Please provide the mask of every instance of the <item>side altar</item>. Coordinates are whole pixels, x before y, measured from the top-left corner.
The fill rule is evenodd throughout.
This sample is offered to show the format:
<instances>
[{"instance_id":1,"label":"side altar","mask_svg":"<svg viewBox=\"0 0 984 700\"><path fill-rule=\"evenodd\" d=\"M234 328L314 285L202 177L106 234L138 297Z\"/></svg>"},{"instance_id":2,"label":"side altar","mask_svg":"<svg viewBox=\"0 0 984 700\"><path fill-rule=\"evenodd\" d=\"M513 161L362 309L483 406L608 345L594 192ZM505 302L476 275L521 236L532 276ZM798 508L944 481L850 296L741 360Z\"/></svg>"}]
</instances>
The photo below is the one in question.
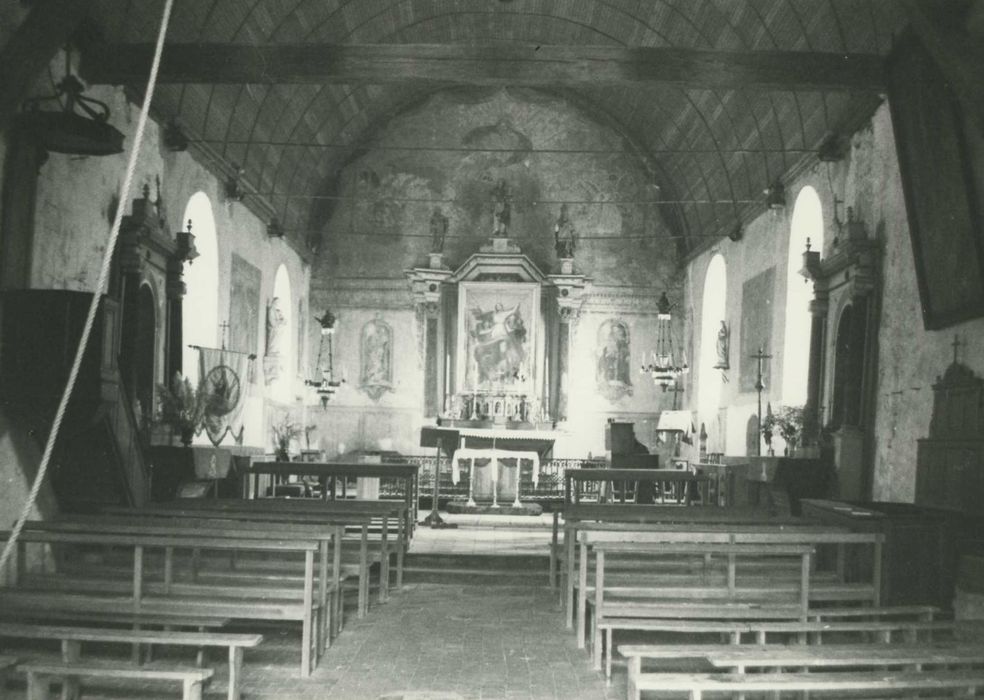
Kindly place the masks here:
<instances>
[{"instance_id":1,"label":"side altar","mask_svg":"<svg viewBox=\"0 0 984 700\"><path fill-rule=\"evenodd\" d=\"M462 442L450 461L452 481L458 483L463 469L469 470L469 505L520 505L520 472L530 464L535 485L541 461L550 457L558 433L554 430L566 420L571 334L570 327L577 320L588 278L573 271L572 259L565 260L558 275L543 273L499 227L490 240L454 270L447 268L440 252L431 253L427 266L406 271L418 312L425 370L425 412L441 426L458 429Z\"/></svg>"}]
</instances>

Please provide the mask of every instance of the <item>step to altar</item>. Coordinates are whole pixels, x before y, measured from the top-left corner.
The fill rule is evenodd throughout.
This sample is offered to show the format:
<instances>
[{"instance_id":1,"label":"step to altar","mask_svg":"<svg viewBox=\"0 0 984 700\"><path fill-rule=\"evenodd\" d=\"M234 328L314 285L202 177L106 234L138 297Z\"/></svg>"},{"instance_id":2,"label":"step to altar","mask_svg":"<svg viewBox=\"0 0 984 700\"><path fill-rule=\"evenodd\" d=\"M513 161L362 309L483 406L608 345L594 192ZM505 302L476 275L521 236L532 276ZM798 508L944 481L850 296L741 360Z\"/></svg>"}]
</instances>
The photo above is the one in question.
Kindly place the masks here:
<instances>
[{"instance_id":1,"label":"step to altar","mask_svg":"<svg viewBox=\"0 0 984 700\"><path fill-rule=\"evenodd\" d=\"M447 503L446 512L454 514L487 515L534 516L540 516L543 512L542 506L536 503L520 503L517 507L516 503L496 504L479 502L471 504L464 500L452 500Z\"/></svg>"}]
</instances>

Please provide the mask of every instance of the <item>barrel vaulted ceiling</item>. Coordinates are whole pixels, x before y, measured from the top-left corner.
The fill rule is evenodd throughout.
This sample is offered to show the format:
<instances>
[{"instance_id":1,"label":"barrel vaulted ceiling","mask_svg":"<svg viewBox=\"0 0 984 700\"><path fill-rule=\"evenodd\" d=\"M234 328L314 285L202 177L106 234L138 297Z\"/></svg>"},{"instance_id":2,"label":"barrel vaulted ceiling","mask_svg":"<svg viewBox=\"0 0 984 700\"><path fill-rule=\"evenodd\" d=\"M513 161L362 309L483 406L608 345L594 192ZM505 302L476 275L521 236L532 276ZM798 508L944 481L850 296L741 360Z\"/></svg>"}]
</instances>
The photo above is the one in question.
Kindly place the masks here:
<instances>
[{"instance_id":1,"label":"barrel vaulted ceiling","mask_svg":"<svg viewBox=\"0 0 984 700\"><path fill-rule=\"evenodd\" d=\"M225 177L238 176L245 204L267 220L275 218L297 246L315 245L331 209L338 172L394 117L438 90L454 85L507 86L511 80L564 96L623 134L626 148L636 152L652 174L660 208L685 253L707 238L728 234L764 208L763 189L815 157L819 145L830 133L845 135L870 115L881 96L877 77L882 61L908 20L895 0L176 0L155 105L157 115L176 124L200 154ZM145 64L162 8L160 0L93 0L87 77L94 82L123 82L139 88L138 69ZM753 62L758 55L768 58L766 67Z\"/></svg>"}]
</instances>

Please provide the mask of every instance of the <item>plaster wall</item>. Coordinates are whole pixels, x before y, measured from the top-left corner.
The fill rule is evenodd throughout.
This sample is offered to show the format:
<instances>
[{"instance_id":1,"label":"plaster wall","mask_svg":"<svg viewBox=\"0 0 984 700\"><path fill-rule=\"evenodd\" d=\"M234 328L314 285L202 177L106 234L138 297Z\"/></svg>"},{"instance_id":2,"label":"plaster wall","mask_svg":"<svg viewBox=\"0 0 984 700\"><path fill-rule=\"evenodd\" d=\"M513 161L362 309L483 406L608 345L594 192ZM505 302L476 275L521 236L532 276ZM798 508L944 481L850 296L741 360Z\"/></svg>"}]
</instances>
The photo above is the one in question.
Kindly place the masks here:
<instances>
[{"instance_id":1,"label":"plaster wall","mask_svg":"<svg viewBox=\"0 0 984 700\"><path fill-rule=\"evenodd\" d=\"M220 181L188 152L169 152L160 145L160 127L151 119L146 130L126 211L145 186L150 188L152 200L157 198L157 181L171 231L177 232L186 225L180 219L190 197L201 190L210 198L218 243L218 277L214 291L218 296L219 325L228 320L230 308L230 277L232 254L239 255L262 272L258 308L255 373L258 381L247 387L244 444L272 450L269 425L280 405L270 401L263 377L263 354L266 336L266 307L273 295L275 272L282 263L288 271L294 308L292 323L307 322L307 318L298 319L297 300L308 298L310 267L285 240L267 237L265 225L239 203L225 201ZM32 288L94 291L115 211L140 108L129 102L121 88L91 87L86 92L110 105L111 123L125 134L124 154L101 157L82 157L51 153L39 171L31 279ZM4 500L0 504L0 517L12 520L16 504L28 490L26 474L33 473L39 456L29 451L8 449L5 442L0 448L17 458L3 461L0 478L6 485ZM164 276L150 275L148 280L154 293L159 321L165 317ZM291 405L297 405L303 391L302 364L292 378ZM158 332L157 379L163 383L163 332ZM285 331L292 353L296 353L298 330L295 326ZM50 63L56 79L64 64L60 57ZM36 93L47 91L47 76L34 88ZM222 343L221 332L216 328L216 344ZM0 135L0 156L4 151L4 139ZM194 308L186 308L184 313L195 313Z\"/></svg>"},{"instance_id":2,"label":"plaster wall","mask_svg":"<svg viewBox=\"0 0 984 700\"><path fill-rule=\"evenodd\" d=\"M933 402L932 385L953 358L953 336L961 338L960 360L980 376L984 371L984 320L974 320L939 331L924 330L912 250L888 104L880 105L868 124L852 136L849 156L835 164L816 163L787 185L787 202L792 203L803 186L814 186L822 201L824 221L824 259L836 252L836 241L847 232L835 222L835 197L837 219L845 226L849 206L870 237L883 245L878 342L877 402L874 423L874 500L914 501L917 439L927 437ZM732 369L736 367L736 349L740 347L741 284L768 266L776 265L773 331L773 381L763 394L763 401L780 402L784 339L785 284L791 210L781 216L763 213L748 226L742 242L723 241L691 260L687 266L687 286L692 328L700 329L704 275L713 253L720 252L727 262L727 318L732 327L731 344ZM741 393L733 380L723 386L721 404L726 420L726 453L743 455L745 422L755 411L755 394ZM826 333L828 357L832 357L836 334L836 324L847 298L832 293ZM697 365L692 373L694 387L714 370ZM825 372L825 398L831 395L832 366ZM700 357L700 332L696 332L694 357ZM690 407L696 410L695 392L688 392ZM809 337L796 345L808 353ZM831 407L823 406L827 418Z\"/></svg>"},{"instance_id":3,"label":"plaster wall","mask_svg":"<svg viewBox=\"0 0 984 700\"><path fill-rule=\"evenodd\" d=\"M658 211L651 177L618 131L555 95L526 89L484 90L444 90L399 114L373 135L372 143L340 172L323 236L324 246L312 274L311 310L333 309L340 319L335 336L335 369L349 376L326 410L308 410L328 446L373 448L380 419L391 426L394 449L419 454L419 425L433 423L434 416L424 416L423 322L415 314L404 270L427 266L427 255L432 249L431 218L436 208L449 220L443 261L453 271L492 236L492 191L498 181L506 182L510 200L509 236L544 273L560 272L554 245L554 227L564 201L578 236L574 270L594 280L572 338L568 424L561 426L555 457L604 454L604 427L608 418L638 420L641 432L650 437L658 410L672 405L672 394L662 394L638 371L655 338L656 301L663 290L679 302L675 244ZM374 401L351 380L358 374L360 327L376 315L394 328L394 388ZM610 318L626 323L630 336L631 393L610 401L599 392L596 377L599 326ZM308 355L315 357L319 340L312 330ZM556 319L552 309L543 309L543 318ZM682 321L675 329L680 344Z\"/></svg>"}]
</instances>

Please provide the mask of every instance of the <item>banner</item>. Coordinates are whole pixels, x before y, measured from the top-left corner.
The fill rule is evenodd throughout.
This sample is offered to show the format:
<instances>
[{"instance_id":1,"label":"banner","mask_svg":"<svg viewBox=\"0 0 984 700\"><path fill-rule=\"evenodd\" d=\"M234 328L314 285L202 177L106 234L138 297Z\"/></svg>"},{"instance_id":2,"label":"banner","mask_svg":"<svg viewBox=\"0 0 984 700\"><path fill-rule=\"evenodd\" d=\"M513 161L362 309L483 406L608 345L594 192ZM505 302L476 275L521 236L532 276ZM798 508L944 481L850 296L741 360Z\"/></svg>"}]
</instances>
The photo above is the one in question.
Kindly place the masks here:
<instances>
[{"instance_id":1,"label":"banner","mask_svg":"<svg viewBox=\"0 0 984 700\"><path fill-rule=\"evenodd\" d=\"M241 442L243 429L242 414L247 386L250 380L251 364L254 356L246 353L220 349L199 347L199 364L200 390L205 398L204 425L209 438L214 446L218 446L227 432L231 432L237 443Z\"/></svg>"}]
</instances>

